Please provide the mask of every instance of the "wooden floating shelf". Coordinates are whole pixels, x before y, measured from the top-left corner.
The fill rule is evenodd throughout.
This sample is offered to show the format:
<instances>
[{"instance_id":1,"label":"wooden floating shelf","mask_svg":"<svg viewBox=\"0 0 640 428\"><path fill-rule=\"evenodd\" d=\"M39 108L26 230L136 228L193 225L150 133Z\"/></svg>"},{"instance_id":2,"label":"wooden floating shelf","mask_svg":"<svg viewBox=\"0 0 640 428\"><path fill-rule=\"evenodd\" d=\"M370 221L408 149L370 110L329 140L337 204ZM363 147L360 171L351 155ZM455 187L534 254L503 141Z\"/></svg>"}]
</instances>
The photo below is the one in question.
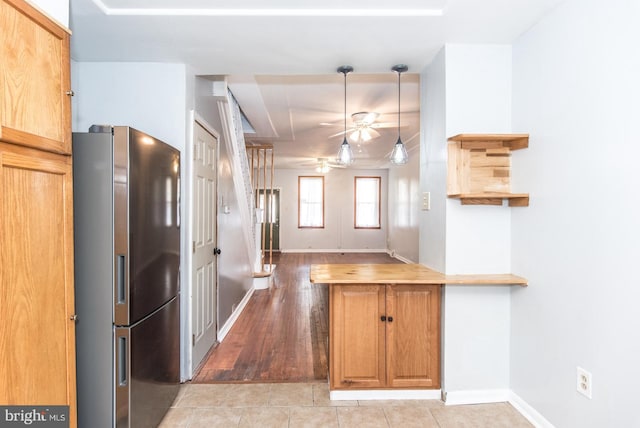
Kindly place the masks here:
<instances>
[{"instance_id":1,"label":"wooden floating shelf","mask_svg":"<svg viewBox=\"0 0 640 428\"><path fill-rule=\"evenodd\" d=\"M519 194L507 193L496 193L492 194L488 193L484 193L480 194L471 194L447 195L450 197L460 199L462 205L502 205L504 200L508 200L508 205L512 207L520 207L529 205L529 195L523 193Z\"/></svg>"},{"instance_id":2,"label":"wooden floating shelf","mask_svg":"<svg viewBox=\"0 0 640 428\"><path fill-rule=\"evenodd\" d=\"M509 148L510 150L514 150L528 148L528 144L529 134L459 134L449 138L448 141L453 141L462 142L462 149L470 149L499 148Z\"/></svg>"},{"instance_id":3,"label":"wooden floating shelf","mask_svg":"<svg viewBox=\"0 0 640 428\"><path fill-rule=\"evenodd\" d=\"M529 134L459 134L448 139L448 165L447 192L449 197L460 199L463 205L502 205L504 200L508 200L509 206L514 207L523 207L529 205L529 193L511 193L511 151L528 147Z\"/></svg>"}]
</instances>

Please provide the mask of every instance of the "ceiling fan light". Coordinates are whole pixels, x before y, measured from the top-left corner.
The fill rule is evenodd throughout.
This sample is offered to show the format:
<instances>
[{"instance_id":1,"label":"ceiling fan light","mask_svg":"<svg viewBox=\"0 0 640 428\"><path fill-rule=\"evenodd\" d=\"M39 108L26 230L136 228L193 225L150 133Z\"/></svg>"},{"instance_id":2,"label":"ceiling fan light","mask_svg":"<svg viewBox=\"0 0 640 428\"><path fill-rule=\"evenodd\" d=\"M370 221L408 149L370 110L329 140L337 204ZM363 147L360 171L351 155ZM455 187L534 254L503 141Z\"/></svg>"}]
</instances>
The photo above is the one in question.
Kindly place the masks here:
<instances>
[{"instance_id":1,"label":"ceiling fan light","mask_svg":"<svg viewBox=\"0 0 640 428\"><path fill-rule=\"evenodd\" d=\"M360 139L360 130L356 130L350 134L349 139L354 142L358 142Z\"/></svg>"},{"instance_id":2,"label":"ceiling fan light","mask_svg":"<svg viewBox=\"0 0 640 428\"><path fill-rule=\"evenodd\" d=\"M371 140L372 138L371 134L369 133L367 129L364 129L360 131L360 140L364 142L367 142Z\"/></svg>"},{"instance_id":3,"label":"ceiling fan light","mask_svg":"<svg viewBox=\"0 0 640 428\"><path fill-rule=\"evenodd\" d=\"M339 164L347 166L352 164L354 160L353 153L349 144L345 138L341 144L337 158L337 161Z\"/></svg>"},{"instance_id":4,"label":"ceiling fan light","mask_svg":"<svg viewBox=\"0 0 640 428\"><path fill-rule=\"evenodd\" d=\"M327 173L330 171L330 167L326 161L323 161L317 166L316 171L320 173Z\"/></svg>"},{"instance_id":5,"label":"ceiling fan light","mask_svg":"<svg viewBox=\"0 0 640 428\"><path fill-rule=\"evenodd\" d=\"M408 154L404 144L399 137L394 147L390 157L391 162L396 165L402 165L408 163Z\"/></svg>"},{"instance_id":6,"label":"ceiling fan light","mask_svg":"<svg viewBox=\"0 0 640 428\"><path fill-rule=\"evenodd\" d=\"M376 120L379 115L379 113L375 112L368 112L365 117L364 121L369 124L371 124L376 121Z\"/></svg>"}]
</instances>

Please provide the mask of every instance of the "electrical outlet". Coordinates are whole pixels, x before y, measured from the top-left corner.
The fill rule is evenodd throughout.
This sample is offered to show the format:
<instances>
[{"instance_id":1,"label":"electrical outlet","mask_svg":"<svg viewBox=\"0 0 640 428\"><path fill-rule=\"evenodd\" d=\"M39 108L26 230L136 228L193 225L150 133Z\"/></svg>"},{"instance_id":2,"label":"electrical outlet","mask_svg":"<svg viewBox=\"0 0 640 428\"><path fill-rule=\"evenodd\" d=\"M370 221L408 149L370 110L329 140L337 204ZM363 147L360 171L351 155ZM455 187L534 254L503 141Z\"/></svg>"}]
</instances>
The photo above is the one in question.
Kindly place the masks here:
<instances>
[{"instance_id":1,"label":"electrical outlet","mask_svg":"<svg viewBox=\"0 0 640 428\"><path fill-rule=\"evenodd\" d=\"M592 374L584 369L578 366L577 369L577 391L585 396L590 399L592 398Z\"/></svg>"}]
</instances>

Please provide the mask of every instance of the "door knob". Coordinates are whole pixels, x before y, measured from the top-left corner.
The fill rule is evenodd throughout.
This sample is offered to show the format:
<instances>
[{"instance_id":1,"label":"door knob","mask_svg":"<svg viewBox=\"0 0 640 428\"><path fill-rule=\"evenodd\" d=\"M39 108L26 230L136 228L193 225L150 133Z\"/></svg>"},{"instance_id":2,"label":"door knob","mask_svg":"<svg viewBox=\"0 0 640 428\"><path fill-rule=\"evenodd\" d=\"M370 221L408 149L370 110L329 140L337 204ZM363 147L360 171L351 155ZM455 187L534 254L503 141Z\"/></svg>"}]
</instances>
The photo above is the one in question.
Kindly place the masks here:
<instances>
[{"instance_id":1,"label":"door knob","mask_svg":"<svg viewBox=\"0 0 640 428\"><path fill-rule=\"evenodd\" d=\"M213 249L213 254L216 255L220 255L221 253L221 249L216 247L216 248Z\"/></svg>"}]
</instances>

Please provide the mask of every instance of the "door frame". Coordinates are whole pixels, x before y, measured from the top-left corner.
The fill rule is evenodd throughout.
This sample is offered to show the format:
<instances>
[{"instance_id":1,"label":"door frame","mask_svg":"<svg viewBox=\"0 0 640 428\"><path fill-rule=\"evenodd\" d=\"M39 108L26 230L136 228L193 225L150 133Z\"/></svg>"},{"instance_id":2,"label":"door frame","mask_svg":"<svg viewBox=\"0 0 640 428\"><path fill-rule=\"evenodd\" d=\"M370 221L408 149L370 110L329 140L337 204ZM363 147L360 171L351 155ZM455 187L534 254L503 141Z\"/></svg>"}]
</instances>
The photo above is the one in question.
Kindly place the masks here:
<instances>
[{"instance_id":1,"label":"door frame","mask_svg":"<svg viewBox=\"0 0 640 428\"><path fill-rule=\"evenodd\" d=\"M181 159L181 167L183 184L181 202L182 212L181 216L182 240L181 250L183 257L182 267L180 277L181 284L180 321L180 330L181 334L180 341L180 368L181 382L192 380L194 368L192 348L192 304L191 300L193 285L192 280L193 256L192 251L193 229L191 222L193 197L193 145L195 136L194 127L198 124L215 137L220 143L220 134L195 110L189 110L188 137ZM216 285L216 306L218 305L218 289ZM219 177L219 172L216 167L216 182ZM218 283L218 272L216 268L216 284ZM216 150L216 163L220 151ZM217 228L217 216L216 218L216 230Z\"/></svg>"}]
</instances>

